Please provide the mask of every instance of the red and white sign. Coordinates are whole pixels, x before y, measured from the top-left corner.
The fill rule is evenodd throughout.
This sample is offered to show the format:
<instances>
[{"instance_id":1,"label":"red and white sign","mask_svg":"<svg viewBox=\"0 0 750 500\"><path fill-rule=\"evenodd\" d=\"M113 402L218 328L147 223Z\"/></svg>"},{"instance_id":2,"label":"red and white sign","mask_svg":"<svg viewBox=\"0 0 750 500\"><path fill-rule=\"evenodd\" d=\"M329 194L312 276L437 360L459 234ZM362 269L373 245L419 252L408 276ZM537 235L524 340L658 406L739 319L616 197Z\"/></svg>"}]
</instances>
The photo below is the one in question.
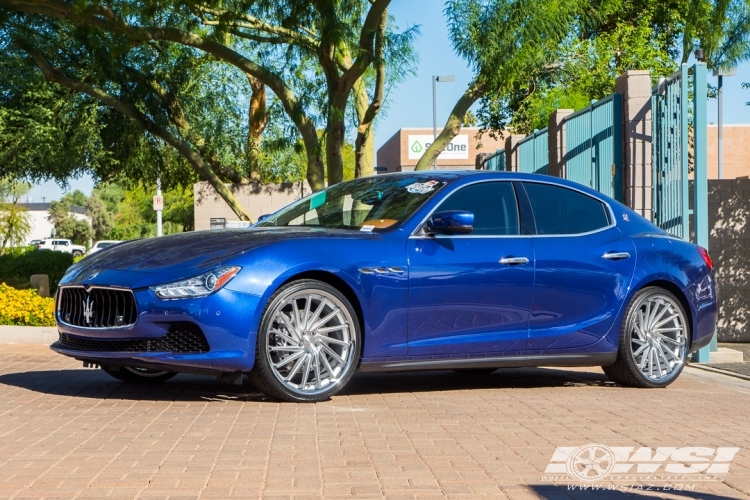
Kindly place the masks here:
<instances>
[{"instance_id":1,"label":"red and white sign","mask_svg":"<svg viewBox=\"0 0 750 500\"><path fill-rule=\"evenodd\" d=\"M162 211L164 203L163 196L159 195L155 195L153 198L153 209L156 211Z\"/></svg>"}]
</instances>

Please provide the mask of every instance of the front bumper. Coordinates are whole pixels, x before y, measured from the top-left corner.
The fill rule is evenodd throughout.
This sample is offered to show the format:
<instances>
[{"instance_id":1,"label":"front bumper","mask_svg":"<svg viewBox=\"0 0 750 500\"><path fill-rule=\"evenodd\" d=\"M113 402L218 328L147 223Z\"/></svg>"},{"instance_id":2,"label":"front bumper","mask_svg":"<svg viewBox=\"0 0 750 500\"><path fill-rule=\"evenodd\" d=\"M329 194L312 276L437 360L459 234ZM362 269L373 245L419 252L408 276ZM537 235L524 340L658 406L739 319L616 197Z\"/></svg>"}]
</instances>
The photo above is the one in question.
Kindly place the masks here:
<instances>
[{"instance_id":1,"label":"front bumper","mask_svg":"<svg viewBox=\"0 0 750 500\"><path fill-rule=\"evenodd\" d=\"M192 299L163 300L158 298L147 288L133 290L138 311L137 320L132 326L114 328L84 328L66 324L57 317L58 331L76 341L71 343L81 347L72 348L55 341L50 348L64 355L104 365L126 365L162 368L179 372L220 372L250 371L254 365L257 330L262 312L260 297L231 290L225 288L207 297ZM146 350L132 351L149 340L151 345L163 345L158 342L166 336L172 324L191 323L200 328L208 344L208 352L186 353ZM90 346L98 344L116 346L127 345L128 351L106 349L96 350Z\"/></svg>"}]
</instances>

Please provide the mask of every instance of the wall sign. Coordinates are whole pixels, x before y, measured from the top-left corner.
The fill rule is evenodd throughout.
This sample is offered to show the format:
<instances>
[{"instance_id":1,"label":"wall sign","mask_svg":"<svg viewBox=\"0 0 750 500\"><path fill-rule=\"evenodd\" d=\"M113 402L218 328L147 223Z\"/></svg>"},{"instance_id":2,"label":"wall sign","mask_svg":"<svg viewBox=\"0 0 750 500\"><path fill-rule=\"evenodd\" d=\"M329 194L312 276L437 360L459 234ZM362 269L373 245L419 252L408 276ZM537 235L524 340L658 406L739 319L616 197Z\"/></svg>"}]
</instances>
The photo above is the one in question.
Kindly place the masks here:
<instances>
[{"instance_id":1,"label":"wall sign","mask_svg":"<svg viewBox=\"0 0 750 500\"><path fill-rule=\"evenodd\" d=\"M440 160L456 159L465 160L469 158L469 137L465 134L458 134L437 158ZM419 160L432 143L433 139L433 135L408 135L407 140L408 160Z\"/></svg>"}]
</instances>

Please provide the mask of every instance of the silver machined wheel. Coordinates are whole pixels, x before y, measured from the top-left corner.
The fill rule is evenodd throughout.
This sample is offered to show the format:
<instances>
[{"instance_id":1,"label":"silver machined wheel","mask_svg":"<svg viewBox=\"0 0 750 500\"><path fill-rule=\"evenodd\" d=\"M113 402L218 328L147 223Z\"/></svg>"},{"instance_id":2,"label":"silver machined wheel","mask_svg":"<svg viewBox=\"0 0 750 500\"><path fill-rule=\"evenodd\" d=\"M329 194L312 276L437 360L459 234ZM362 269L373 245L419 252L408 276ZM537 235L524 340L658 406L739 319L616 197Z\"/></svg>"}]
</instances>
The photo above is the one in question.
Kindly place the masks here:
<instances>
[{"instance_id":1,"label":"silver machined wheel","mask_svg":"<svg viewBox=\"0 0 750 500\"><path fill-rule=\"evenodd\" d=\"M664 383L676 376L681 370L686 358L687 340L686 320L682 309L671 296L660 293L645 295L640 302L636 304L631 313L629 322L631 355L636 367L645 378L654 383Z\"/></svg>"},{"instance_id":2,"label":"silver machined wheel","mask_svg":"<svg viewBox=\"0 0 750 500\"><path fill-rule=\"evenodd\" d=\"M271 312L272 318L267 327L265 354L273 375L288 391L305 396L313 396L329 391L337 385L345 374L350 372L357 348L356 337L353 333L354 322L346 306L334 295L325 291L308 288L294 292L281 300Z\"/></svg>"}]
</instances>

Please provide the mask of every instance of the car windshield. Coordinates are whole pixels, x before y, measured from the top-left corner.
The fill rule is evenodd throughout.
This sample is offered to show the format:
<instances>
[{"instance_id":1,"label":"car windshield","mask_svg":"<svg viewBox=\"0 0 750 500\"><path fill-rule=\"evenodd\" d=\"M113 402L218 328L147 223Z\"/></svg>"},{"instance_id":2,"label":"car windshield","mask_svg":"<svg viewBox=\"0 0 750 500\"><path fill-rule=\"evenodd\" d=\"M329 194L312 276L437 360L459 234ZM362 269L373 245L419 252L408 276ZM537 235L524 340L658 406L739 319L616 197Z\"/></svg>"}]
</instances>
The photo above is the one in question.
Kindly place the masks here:
<instances>
[{"instance_id":1,"label":"car windshield","mask_svg":"<svg viewBox=\"0 0 750 500\"><path fill-rule=\"evenodd\" d=\"M338 184L299 200L258 223L253 227L294 226L309 226L341 229L368 230L392 229L407 219L426 201L446 184L446 177L427 174L421 175L387 175L362 178Z\"/></svg>"}]
</instances>

